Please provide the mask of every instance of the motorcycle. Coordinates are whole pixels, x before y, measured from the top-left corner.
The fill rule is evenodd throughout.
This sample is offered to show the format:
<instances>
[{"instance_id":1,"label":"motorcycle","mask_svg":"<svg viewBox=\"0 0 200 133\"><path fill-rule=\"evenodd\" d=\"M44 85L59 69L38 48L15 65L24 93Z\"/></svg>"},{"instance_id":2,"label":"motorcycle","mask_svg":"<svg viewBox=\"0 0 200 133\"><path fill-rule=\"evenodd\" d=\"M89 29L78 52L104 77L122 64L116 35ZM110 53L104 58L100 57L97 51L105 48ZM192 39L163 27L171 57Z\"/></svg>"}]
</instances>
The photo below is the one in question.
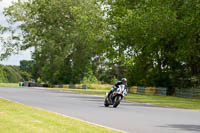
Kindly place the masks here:
<instances>
[{"instance_id":1,"label":"motorcycle","mask_svg":"<svg viewBox=\"0 0 200 133\"><path fill-rule=\"evenodd\" d=\"M119 105L121 101L127 94L127 92L125 88L125 85L119 85L119 86L116 91L114 91L109 97L107 92L106 97L104 102L104 106L107 107L110 105L113 105L114 109L115 108Z\"/></svg>"}]
</instances>

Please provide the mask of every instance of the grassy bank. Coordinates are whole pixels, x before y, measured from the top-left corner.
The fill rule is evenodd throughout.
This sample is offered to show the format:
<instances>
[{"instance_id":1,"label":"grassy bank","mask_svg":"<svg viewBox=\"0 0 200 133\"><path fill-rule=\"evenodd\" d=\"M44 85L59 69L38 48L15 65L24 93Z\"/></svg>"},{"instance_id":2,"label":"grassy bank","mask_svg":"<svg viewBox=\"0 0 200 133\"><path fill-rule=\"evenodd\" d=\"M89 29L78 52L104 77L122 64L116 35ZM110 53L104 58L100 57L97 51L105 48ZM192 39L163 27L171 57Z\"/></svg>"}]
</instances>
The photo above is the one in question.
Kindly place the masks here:
<instances>
[{"instance_id":1,"label":"grassy bank","mask_svg":"<svg viewBox=\"0 0 200 133\"><path fill-rule=\"evenodd\" d=\"M128 94L127 98L126 96L125 99L126 100L132 102L136 102L140 103L151 104L155 105L164 106L180 108L187 109L200 110L200 99L190 98L183 98L168 96L150 96L144 95L132 94ZM93 95L100 96L105 96L106 92L108 92L108 90L95 90L89 89L85 90L79 89L68 89L56 88L59 90L69 91L77 93Z\"/></svg>"},{"instance_id":2,"label":"grassy bank","mask_svg":"<svg viewBox=\"0 0 200 133\"><path fill-rule=\"evenodd\" d=\"M19 84L17 83L0 83L0 87L19 87Z\"/></svg>"},{"instance_id":3,"label":"grassy bank","mask_svg":"<svg viewBox=\"0 0 200 133\"><path fill-rule=\"evenodd\" d=\"M128 97L127 95L126 100L134 102L138 102L141 103L157 105L164 106L180 108L186 109L199 110L200 112L200 99L190 98L184 98L169 96L152 96L142 95L132 94L128 94Z\"/></svg>"},{"instance_id":4,"label":"grassy bank","mask_svg":"<svg viewBox=\"0 0 200 133\"><path fill-rule=\"evenodd\" d=\"M25 105L20 104L5 100L0 98L0 132L3 133L67 133L115 133L116 131L100 127L86 123L56 114L51 112L45 111L32 107Z\"/></svg>"}]
</instances>

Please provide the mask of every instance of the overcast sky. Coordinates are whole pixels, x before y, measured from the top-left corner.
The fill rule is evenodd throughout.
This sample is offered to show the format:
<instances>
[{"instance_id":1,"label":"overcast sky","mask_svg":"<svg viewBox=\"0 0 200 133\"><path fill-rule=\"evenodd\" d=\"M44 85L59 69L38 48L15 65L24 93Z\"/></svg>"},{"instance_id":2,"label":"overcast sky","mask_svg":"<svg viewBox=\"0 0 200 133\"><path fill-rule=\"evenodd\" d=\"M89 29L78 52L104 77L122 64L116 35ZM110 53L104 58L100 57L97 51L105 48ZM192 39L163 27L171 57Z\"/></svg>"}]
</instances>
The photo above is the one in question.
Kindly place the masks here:
<instances>
[{"instance_id":1,"label":"overcast sky","mask_svg":"<svg viewBox=\"0 0 200 133\"><path fill-rule=\"evenodd\" d=\"M0 60L0 64L9 65L19 65L20 60L30 60L31 58L31 53L30 51L32 50L28 50L26 51L21 52L17 55L14 55L10 56L7 60L1 61ZM16 0L4 0L0 1L0 25L7 26L7 24L4 16L3 13L2 14L4 8L10 6L12 3L12 1L18 1Z\"/></svg>"}]
</instances>

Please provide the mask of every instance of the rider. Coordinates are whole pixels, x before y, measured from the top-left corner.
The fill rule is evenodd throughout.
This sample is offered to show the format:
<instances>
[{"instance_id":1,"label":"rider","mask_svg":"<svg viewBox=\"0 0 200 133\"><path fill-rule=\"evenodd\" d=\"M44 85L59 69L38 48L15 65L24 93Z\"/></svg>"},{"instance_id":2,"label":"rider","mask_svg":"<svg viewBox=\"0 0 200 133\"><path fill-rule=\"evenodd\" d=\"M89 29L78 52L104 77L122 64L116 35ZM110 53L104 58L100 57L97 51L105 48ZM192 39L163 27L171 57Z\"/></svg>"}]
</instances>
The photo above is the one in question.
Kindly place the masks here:
<instances>
[{"instance_id":1,"label":"rider","mask_svg":"<svg viewBox=\"0 0 200 133\"><path fill-rule=\"evenodd\" d=\"M127 89L127 79L126 78L122 78L120 82L119 80L113 87L108 94L108 96L109 98L111 94L115 91L116 91L120 84L121 86L122 84L125 85L125 89Z\"/></svg>"}]
</instances>

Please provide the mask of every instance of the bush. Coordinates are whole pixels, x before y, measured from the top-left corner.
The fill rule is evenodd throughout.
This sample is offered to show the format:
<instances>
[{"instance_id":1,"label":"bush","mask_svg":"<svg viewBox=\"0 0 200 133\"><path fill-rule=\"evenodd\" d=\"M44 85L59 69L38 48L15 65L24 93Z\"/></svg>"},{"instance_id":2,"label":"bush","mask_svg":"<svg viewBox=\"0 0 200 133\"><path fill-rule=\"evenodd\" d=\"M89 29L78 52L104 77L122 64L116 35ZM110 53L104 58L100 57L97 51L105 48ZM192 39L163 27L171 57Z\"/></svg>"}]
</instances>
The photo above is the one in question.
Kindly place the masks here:
<instances>
[{"instance_id":1,"label":"bush","mask_svg":"<svg viewBox=\"0 0 200 133\"><path fill-rule=\"evenodd\" d=\"M97 79L94 75L89 77L88 78L86 77L85 76L81 82L83 84L101 84L101 82L97 80Z\"/></svg>"}]
</instances>

